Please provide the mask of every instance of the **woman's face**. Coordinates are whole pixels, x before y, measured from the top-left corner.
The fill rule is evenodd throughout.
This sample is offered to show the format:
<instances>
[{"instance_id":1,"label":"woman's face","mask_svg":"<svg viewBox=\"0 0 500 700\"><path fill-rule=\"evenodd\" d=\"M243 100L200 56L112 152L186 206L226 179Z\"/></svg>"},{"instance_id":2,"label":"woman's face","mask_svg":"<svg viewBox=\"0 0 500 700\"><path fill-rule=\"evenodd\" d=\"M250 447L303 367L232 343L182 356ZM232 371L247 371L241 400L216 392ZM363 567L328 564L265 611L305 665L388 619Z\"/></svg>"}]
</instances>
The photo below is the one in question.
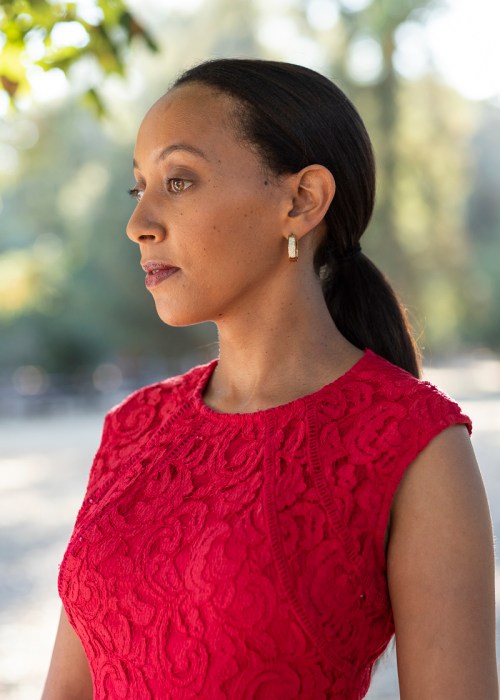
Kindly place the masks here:
<instances>
[{"instance_id":1,"label":"woman's face","mask_svg":"<svg viewBox=\"0 0 500 700\"><path fill-rule=\"evenodd\" d=\"M288 216L292 202L286 178L269 177L259 157L250 146L241 139L232 124L233 104L230 98L222 96L199 84L189 84L173 90L157 102L146 115L140 127L134 154L137 204L127 226L127 236L140 245L141 265L150 270L145 281L154 298L159 317L166 323L176 326L223 319L234 313L245 313L258 298L265 299L265 289L269 291L278 272L288 265L286 238L292 230ZM178 268L172 275L162 266L167 265Z\"/></svg>"}]
</instances>

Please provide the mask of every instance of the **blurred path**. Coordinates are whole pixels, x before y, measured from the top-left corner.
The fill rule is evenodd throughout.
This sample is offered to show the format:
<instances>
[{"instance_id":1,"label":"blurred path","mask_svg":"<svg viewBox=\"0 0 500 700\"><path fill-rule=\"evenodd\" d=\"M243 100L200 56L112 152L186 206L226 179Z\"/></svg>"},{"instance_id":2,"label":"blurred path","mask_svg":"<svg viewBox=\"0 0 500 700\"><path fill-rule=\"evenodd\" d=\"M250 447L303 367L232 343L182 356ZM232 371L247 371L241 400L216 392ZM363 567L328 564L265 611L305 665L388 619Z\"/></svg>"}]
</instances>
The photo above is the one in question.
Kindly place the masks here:
<instances>
[{"instance_id":1,"label":"blurred path","mask_svg":"<svg viewBox=\"0 0 500 700\"><path fill-rule=\"evenodd\" d=\"M63 555L84 490L89 467L100 438L103 413L80 413L76 410L65 415L2 421L0 425L0 559L2 563L0 575L0 697L6 700L33 700L39 697L49 661L59 613L57 590L58 565ZM473 443L478 457L490 504L495 533L500 533L500 474L498 462L500 453L500 392L494 391L500 378L500 363L489 369L488 380L483 388L471 383L473 372L462 367L449 368L427 372L426 377L454 396L474 421ZM368 696L369 700L395 700L399 698L395 665L395 653L392 642L376 673Z\"/></svg>"},{"instance_id":2,"label":"blurred path","mask_svg":"<svg viewBox=\"0 0 500 700\"><path fill-rule=\"evenodd\" d=\"M48 665L59 615L60 604L57 592L58 565L64 552L85 487L88 470L100 438L102 415L80 415L76 414L2 422L0 426L0 496L2 505L0 513L0 697L6 700L34 700L39 697Z\"/></svg>"}]
</instances>

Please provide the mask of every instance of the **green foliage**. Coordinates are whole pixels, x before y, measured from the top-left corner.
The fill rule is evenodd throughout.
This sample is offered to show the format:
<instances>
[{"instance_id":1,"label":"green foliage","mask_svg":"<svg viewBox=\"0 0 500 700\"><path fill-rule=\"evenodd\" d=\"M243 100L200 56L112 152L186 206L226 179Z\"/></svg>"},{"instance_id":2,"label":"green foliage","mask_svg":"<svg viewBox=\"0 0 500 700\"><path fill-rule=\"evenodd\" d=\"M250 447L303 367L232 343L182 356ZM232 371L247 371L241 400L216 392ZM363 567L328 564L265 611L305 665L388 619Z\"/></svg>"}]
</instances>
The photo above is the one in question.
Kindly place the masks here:
<instances>
[{"instance_id":1,"label":"green foliage","mask_svg":"<svg viewBox=\"0 0 500 700\"><path fill-rule=\"evenodd\" d=\"M91 17L83 16L76 2L50 2L43 0L14 0L0 3L0 38L4 41L0 56L0 88L8 95L14 107L18 99L30 95L30 67L38 66L47 71L58 69L67 74L71 67L82 60L91 57L97 61L103 75L116 74L124 76L129 47L136 38L140 38L152 51L157 51L158 47L152 36L132 15L122 0L98 0ZM103 113L103 102L95 85L87 90L87 102L99 112ZM63 39L66 31L67 41Z\"/></svg>"},{"instance_id":2,"label":"green foliage","mask_svg":"<svg viewBox=\"0 0 500 700\"><path fill-rule=\"evenodd\" d=\"M463 325L463 335L469 343L477 342L478 338L489 347L500 348L500 277L499 273L500 249L500 174L500 110L485 105L481 111L481 119L470 144L471 160L470 178L471 186L466 209L468 253L473 273L464 286L464 291L469 302L465 321Z\"/></svg>"}]
</instances>

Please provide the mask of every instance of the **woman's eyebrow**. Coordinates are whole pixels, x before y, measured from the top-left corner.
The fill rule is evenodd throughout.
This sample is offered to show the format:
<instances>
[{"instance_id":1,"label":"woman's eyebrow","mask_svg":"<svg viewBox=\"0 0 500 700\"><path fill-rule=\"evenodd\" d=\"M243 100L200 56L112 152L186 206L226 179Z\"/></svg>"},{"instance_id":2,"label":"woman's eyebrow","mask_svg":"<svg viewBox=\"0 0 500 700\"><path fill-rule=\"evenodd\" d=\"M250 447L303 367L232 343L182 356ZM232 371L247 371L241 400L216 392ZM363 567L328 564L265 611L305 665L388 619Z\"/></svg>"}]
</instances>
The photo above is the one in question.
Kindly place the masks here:
<instances>
[{"instance_id":1,"label":"woman's eyebrow","mask_svg":"<svg viewBox=\"0 0 500 700\"><path fill-rule=\"evenodd\" d=\"M172 152L181 150L186 151L192 154L197 155L208 161L209 159L204 152L200 149L196 147L186 143L176 143L165 147L161 149L155 159L156 163L160 162L168 156ZM138 167L138 163L134 157L133 163L134 167Z\"/></svg>"}]
</instances>

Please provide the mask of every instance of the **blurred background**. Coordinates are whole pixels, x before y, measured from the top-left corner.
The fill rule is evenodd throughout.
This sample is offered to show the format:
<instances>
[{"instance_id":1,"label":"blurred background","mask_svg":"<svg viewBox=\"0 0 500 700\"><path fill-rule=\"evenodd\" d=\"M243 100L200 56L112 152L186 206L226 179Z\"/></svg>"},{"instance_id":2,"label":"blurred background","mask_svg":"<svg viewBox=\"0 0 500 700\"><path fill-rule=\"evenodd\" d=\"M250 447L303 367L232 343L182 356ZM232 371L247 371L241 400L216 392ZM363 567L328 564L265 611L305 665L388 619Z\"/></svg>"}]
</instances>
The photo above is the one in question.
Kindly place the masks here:
<instances>
[{"instance_id":1,"label":"blurred background","mask_svg":"<svg viewBox=\"0 0 500 700\"><path fill-rule=\"evenodd\" d=\"M338 83L356 104L372 137L378 164L377 212L362 242L367 253L390 278L406 306L423 354L426 375L462 403L475 422L474 440L488 494L495 531L500 520L500 486L497 482L500 414L500 8L498 0L200 0L79 0L74 2L12 0L0 3L0 491L2 502L0 513L0 696L13 700L38 697L48 663L58 615L57 570L82 495L90 462L99 441L103 413L137 386L181 372L218 354L214 325L170 329L158 320L139 265L138 250L124 235L133 204L126 191L133 183L131 162L135 135L143 114L184 68L213 56L247 56L292 61L321 71ZM391 700L398 697L393 650L378 668L369 698Z\"/></svg>"}]
</instances>

